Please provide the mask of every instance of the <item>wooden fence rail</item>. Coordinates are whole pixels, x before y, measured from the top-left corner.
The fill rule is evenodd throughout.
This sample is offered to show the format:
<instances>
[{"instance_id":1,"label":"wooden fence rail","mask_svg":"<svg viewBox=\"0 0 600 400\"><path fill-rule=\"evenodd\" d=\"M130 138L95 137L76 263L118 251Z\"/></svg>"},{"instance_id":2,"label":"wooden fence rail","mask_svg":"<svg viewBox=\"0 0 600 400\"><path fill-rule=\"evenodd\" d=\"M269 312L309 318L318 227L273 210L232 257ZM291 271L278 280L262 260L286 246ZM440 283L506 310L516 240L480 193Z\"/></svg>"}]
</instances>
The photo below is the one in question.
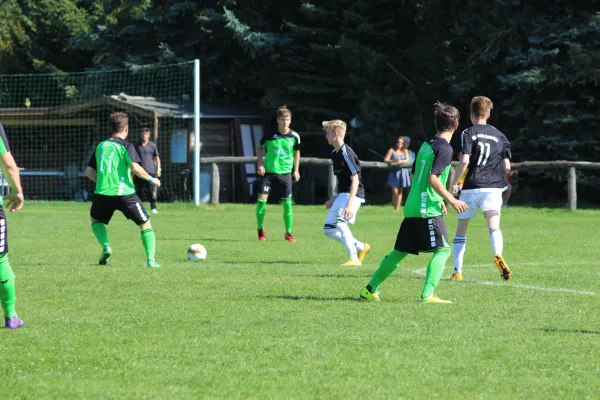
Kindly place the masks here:
<instances>
[{"instance_id":1,"label":"wooden fence rail","mask_svg":"<svg viewBox=\"0 0 600 400\"><path fill-rule=\"evenodd\" d=\"M600 162L571 161L561 160L555 161L526 161L514 163L510 166L515 169L568 169L568 210L577 210L577 184L576 169L600 171ZM239 164L256 163L258 157L239 157L228 156L224 157L200 157L200 164L212 164L211 203L219 203L220 177L218 164ZM328 192L330 196L333 191L335 186L335 178L331 161L327 159L305 157L301 159L301 165L328 166ZM376 161L360 161L361 168L387 169L392 170L407 168L411 168L411 165L398 166ZM448 180L450 182L454 174L454 167ZM456 167L458 163L455 161L452 166Z\"/></svg>"}]
</instances>

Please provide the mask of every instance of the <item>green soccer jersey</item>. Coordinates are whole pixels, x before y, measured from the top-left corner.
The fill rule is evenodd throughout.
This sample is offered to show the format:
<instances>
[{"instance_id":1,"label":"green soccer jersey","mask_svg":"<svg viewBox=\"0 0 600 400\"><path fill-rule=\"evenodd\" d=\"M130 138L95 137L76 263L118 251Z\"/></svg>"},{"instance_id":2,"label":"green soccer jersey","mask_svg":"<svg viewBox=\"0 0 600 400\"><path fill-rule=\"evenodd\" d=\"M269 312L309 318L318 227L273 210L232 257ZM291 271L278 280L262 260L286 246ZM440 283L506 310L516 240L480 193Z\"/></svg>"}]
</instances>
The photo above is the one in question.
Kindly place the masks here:
<instances>
[{"instance_id":1,"label":"green soccer jersey","mask_svg":"<svg viewBox=\"0 0 600 400\"><path fill-rule=\"evenodd\" d=\"M429 218L442 215L441 206L443 199L431 186L428 182L428 177L433 174L439 176L442 184L446 185L449 174L453 154L453 150L449 143L443 138L436 136L428 142L424 143L417 154L413 167L412 175L413 173L412 186L404 210L404 216L408 218Z\"/></svg>"},{"instance_id":2,"label":"green soccer jersey","mask_svg":"<svg viewBox=\"0 0 600 400\"><path fill-rule=\"evenodd\" d=\"M264 167L267 173L276 174L287 174L292 172L294 163L294 151L300 149L300 136L295 132L291 130L286 134L282 134L278 132L265 135L261 139L260 144L265 151Z\"/></svg>"},{"instance_id":3,"label":"green soccer jersey","mask_svg":"<svg viewBox=\"0 0 600 400\"><path fill-rule=\"evenodd\" d=\"M140 163L139 155L132 144L118 137L112 137L100 143L97 147L88 164L92 168L96 170L97 174L95 193L108 196L125 196L135 194L135 188L130 167L132 163Z\"/></svg>"},{"instance_id":4,"label":"green soccer jersey","mask_svg":"<svg viewBox=\"0 0 600 400\"><path fill-rule=\"evenodd\" d=\"M8 142L5 131L1 123L0 124L0 155L4 154L10 151L9 145ZM3 200L2 196L0 194L0 205L2 204Z\"/></svg>"}]
</instances>

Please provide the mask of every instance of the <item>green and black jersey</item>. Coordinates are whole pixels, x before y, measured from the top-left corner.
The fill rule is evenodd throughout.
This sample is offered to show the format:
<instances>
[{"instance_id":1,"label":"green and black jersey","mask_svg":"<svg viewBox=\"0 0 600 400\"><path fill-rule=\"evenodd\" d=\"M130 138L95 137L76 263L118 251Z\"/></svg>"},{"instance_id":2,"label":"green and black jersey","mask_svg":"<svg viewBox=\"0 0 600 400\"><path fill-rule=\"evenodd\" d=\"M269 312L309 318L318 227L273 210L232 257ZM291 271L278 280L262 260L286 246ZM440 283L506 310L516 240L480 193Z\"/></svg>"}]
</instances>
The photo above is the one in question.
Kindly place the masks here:
<instances>
[{"instance_id":1,"label":"green and black jersey","mask_svg":"<svg viewBox=\"0 0 600 400\"><path fill-rule=\"evenodd\" d=\"M135 187L132 178L132 173L130 167L132 163L140 163L140 159L138 154L133 145L125 140L117 137L112 137L99 144L89 161L88 166L96 170L97 177L95 193L107 196L125 196L135 194Z\"/></svg>"},{"instance_id":2,"label":"green and black jersey","mask_svg":"<svg viewBox=\"0 0 600 400\"><path fill-rule=\"evenodd\" d=\"M418 153L417 153L412 172L413 176L411 190L406 202L404 210L404 216L408 218L429 218L443 215L441 207L443 199L433 188L428 182L428 177L433 174L439 176L442 183L445 187L449 175L453 152L451 145L442 137L436 136L428 142L423 143Z\"/></svg>"},{"instance_id":3,"label":"green and black jersey","mask_svg":"<svg viewBox=\"0 0 600 400\"><path fill-rule=\"evenodd\" d=\"M288 174L292 172L294 164L294 151L300 150L300 136L291 129L287 134L282 134L278 132L264 135L260 142L260 146L264 149L265 153L264 165L266 173L275 174Z\"/></svg>"},{"instance_id":4,"label":"green and black jersey","mask_svg":"<svg viewBox=\"0 0 600 400\"><path fill-rule=\"evenodd\" d=\"M0 155L4 154L10 151L10 149L5 130L4 129L1 123L0 124ZM2 197L0 194L0 207L2 204Z\"/></svg>"}]
</instances>

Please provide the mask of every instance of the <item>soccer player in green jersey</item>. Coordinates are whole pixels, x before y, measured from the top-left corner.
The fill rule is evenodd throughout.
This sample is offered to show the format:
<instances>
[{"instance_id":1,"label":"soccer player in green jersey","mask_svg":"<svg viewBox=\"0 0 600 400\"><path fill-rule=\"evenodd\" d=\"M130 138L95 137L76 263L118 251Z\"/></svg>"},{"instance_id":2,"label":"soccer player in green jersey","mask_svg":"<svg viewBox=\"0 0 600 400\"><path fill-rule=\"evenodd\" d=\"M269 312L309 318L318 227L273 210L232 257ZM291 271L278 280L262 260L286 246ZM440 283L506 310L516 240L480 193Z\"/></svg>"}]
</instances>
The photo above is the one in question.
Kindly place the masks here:
<instances>
[{"instance_id":1,"label":"soccer player in green jersey","mask_svg":"<svg viewBox=\"0 0 600 400\"><path fill-rule=\"evenodd\" d=\"M119 112L111 114L110 119L111 138L101 142L97 147L86 168L86 176L96 183L95 194L90 212L93 233L103 249L99 261L99 265L106 265L109 258L113 253L108 240L107 227L115 210L121 211L127 219L134 221L141 228L141 237L147 259L147 266L154 268L161 266L155 261L155 235L151 225L149 215L136 193L131 173L159 187L160 183L159 179L151 177L141 166L139 156L133 145L126 140L129 130L128 118L127 114Z\"/></svg>"},{"instance_id":2,"label":"soccer player in green jersey","mask_svg":"<svg viewBox=\"0 0 600 400\"><path fill-rule=\"evenodd\" d=\"M292 235L293 216L292 207L292 170L294 178L294 182L298 182L300 178L299 172L300 154L300 136L290 128L292 113L284 104L277 111L277 118L278 128L277 132L267 134L263 136L257 149L257 156L258 174L263 177L260 182L256 211L258 234L259 241L267 241L264 226L267 200L270 193L275 192L275 195L280 196L282 202L285 231L284 239L295 244L296 240Z\"/></svg>"},{"instance_id":3,"label":"soccer player in green jersey","mask_svg":"<svg viewBox=\"0 0 600 400\"><path fill-rule=\"evenodd\" d=\"M10 329L15 329L23 327L24 323L18 316L15 310L16 298L16 294L15 275L12 270L8 258L8 240L7 223L2 205L2 198L0 195L0 303L4 311L5 323L5 328ZM4 178L9 183L11 192L4 197L8 200L7 207L11 212L19 211L23 206L24 200L20 179L18 167L11 153L6 135L2 124L0 124L0 166L2 170Z\"/></svg>"},{"instance_id":4,"label":"soccer player in green jersey","mask_svg":"<svg viewBox=\"0 0 600 400\"><path fill-rule=\"evenodd\" d=\"M457 128L460 115L457 109L449 105L436 103L434 110L437 136L422 145L413 164L413 177L411 191L407 199L404 211L404 219L399 230L394 248L381 262L379 267L372 277L370 282L360 293L361 298L370 301L380 301L378 288L396 269L401 261L410 253L417 255L421 252L432 252L433 256L427 267L425 282L419 302L443 304L452 302L436 297L434 293L444 270L446 261L450 255L450 249L443 217L447 212L443 199L447 201L459 213L465 211L467 207L465 203L454 198L445 188L449 173L454 150L449 144L454 132Z\"/></svg>"}]
</instances>

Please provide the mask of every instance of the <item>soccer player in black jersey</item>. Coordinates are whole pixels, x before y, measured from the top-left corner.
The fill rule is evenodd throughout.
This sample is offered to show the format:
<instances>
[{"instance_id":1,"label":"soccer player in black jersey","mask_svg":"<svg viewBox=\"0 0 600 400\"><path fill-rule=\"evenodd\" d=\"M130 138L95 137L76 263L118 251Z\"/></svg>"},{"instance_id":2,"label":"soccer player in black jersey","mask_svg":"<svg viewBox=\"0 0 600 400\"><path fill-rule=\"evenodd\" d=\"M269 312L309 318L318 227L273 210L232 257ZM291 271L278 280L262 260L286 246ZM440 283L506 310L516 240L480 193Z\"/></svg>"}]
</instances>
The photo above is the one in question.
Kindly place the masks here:
<instances>
[{"instance_id":1,"label":"soccer player in black jersey","mask_svg":"<svg viewBox=\"0 0 600 400\"><path fill-rule=\"evenodd\" d=\"M453 280L462 280L462 270L464 255L466 247L466 234L469 220L475 216L479 207L487 220L495 263L503 280L509 280L511 273L509 268L502 255L503 249L503 237L500 228L500 212L503 204L502 193L508 185L508 174L510 170L511 148L509 141L503 133L494 127L487 124L493 104L488 97L478 96L472 99L470 109L473 126L463 131L461 137L461 151L458 170L452 183L453 193L458 193L457 180L467 171L460 196L460 200L464 201L468 206L467 210L458 215L458 224L456 234L453 242L454 266Z\"/></svg>"},{"instance_id":2,"label":"soccer player in black jersey","mask_svg":"<svg viewBox=\"0 0 600 400\"><path fill-rule=\"evenodd\" d=\"M344 139L346 131L346 123L340 120L323 121L322 126L329 144L334 147L331 157L338 188L324 206L329 210L324 226L324 234L341 243L346 247L350 259L341 265L350 266L361 266L365 256L371 249L370 245L356 240L349 228L349 224L353 224L360 206L365 200L365 193L362 181L360 163L354 151L344 143Z\"/></svg>"}]
</instances>

